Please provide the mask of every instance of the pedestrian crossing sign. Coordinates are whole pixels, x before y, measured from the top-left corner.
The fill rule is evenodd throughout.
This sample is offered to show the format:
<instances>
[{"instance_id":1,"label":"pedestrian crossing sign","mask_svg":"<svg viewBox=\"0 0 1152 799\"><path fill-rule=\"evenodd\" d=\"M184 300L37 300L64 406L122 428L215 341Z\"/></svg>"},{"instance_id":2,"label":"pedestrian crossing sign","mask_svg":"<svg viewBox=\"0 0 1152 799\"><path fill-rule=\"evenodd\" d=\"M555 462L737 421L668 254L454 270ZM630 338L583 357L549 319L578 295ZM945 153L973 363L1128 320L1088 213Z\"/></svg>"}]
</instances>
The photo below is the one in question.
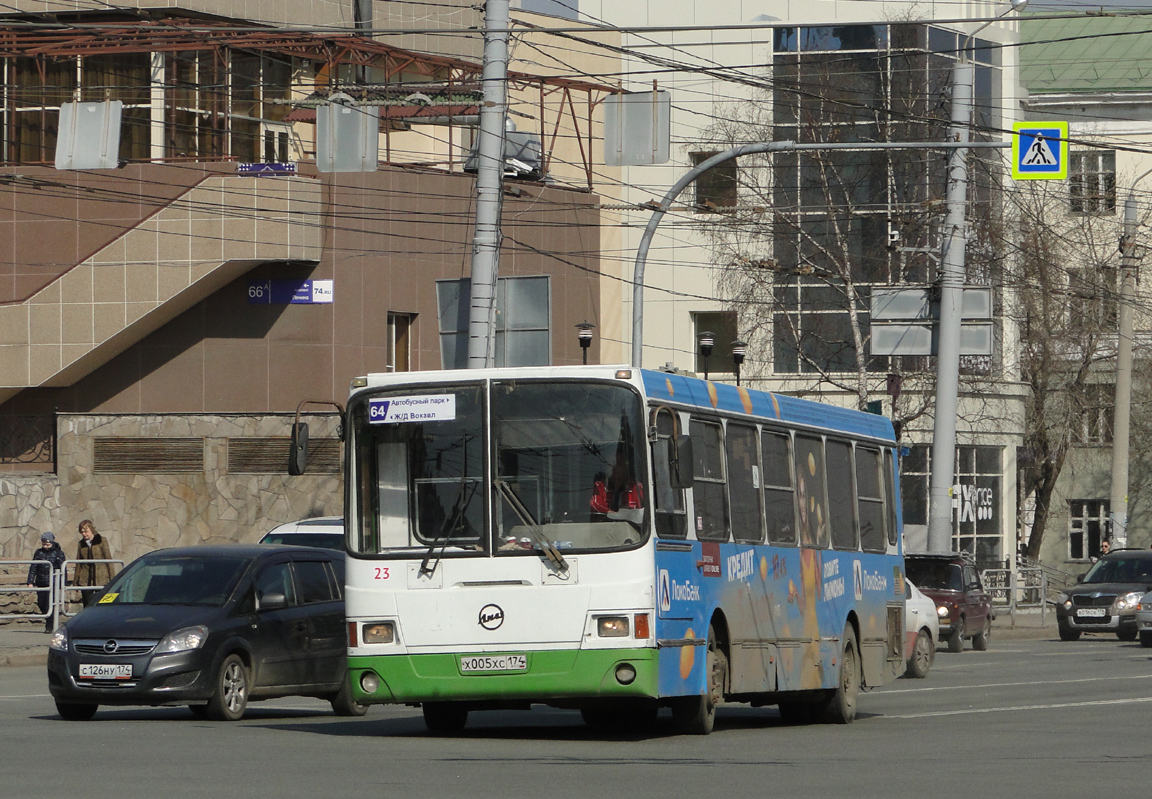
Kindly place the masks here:
<instances>
[{"instance_id":1,"label":"pedestrian crossing sign","mask_svg":"<svg viewBox=\"0 0 1152 799\"><path fill-rule=\"evenodd\" d=\"M1012 177L1017 180L1030 179L1065 179L1068 174L1068 122L1018 122L1013 125L1014 135L1012 144L1013 160Z\"/></svg>"}]
</instances>

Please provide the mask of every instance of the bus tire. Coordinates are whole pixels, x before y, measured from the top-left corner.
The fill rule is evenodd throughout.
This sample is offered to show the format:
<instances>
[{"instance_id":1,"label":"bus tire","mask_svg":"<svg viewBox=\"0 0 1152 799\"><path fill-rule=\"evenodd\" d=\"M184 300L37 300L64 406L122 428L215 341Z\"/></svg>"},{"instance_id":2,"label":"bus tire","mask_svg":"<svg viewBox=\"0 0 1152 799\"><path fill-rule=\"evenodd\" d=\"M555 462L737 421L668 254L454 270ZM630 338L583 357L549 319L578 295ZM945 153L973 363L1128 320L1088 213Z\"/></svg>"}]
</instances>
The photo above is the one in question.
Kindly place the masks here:
<instances>
[{"instance_id":1,"label":"bus tire","mask_svg":"<svg viewBox=\"0 0 1152 799\"><path fill-rule=\"evenodd\" d=\"M680 734L706 735L713 731L716 707L723 701L723 692L727 677L728 663L726 656L718 644L713 626L709 625L705 664L706 692L701 695L678 698L672 705L673 721Z\"/></svg>"},{"instance_id":2,"label":"bus tire","mask_svg":"<svg viewBox=\"0 0 1152 799\"><path fill-rule=\"evenodd\" d=\"M850 624L845 628L842 640L843 642L837 677L837 684L830 697L824 712L824 717L828 722L843 724L851 723L855 719L861 683L861 668L855 634Z\"/></svg>"},{"instance_id":3,"label":"bus tire","mask_svg":"<svg viewBox=\"0 0 1152 799\"><path fill-rule=\"evenodd\" d=\"M457 733L463 730L467 722L469 712L467 708L458 703L448 702L423 702L422 709L425 725L430 732L437 733Z\"/></svg>"}]
</instances>

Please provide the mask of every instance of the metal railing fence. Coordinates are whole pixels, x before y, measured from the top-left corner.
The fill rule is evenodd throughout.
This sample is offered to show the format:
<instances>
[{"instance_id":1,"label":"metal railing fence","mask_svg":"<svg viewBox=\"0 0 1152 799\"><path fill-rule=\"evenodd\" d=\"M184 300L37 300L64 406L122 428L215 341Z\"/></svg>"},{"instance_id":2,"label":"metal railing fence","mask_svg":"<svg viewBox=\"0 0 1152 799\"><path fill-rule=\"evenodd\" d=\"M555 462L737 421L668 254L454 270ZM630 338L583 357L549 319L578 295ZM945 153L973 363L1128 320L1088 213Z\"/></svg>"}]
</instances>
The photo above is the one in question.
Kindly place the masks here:
<instances>
[{"instance_id":1,"label":"metal railing fence","mask_svg":"<svg viewBox=\"0 0 1152 799\"><path fill-rule=\"evenodd\" d=\"M101 590L103 586L76 586L69 575L74 575L76 566L105 563L121 569L126 561L119 559L87 559L79 561L66 561L62 569L52 569L49 586L29 588L27 584L27 572L33 564L47 565L44 560L23 560L0 560L0 593L9 595L32 594L33 598L42 591L51 591L52 599L48 613L34 612L0 613L0 620L33 619L51 620L52 629L59 627L60 620L76 614L68 611L69 594L78 594L82 598L83 592Z\"/></svg>"}]
</instances>

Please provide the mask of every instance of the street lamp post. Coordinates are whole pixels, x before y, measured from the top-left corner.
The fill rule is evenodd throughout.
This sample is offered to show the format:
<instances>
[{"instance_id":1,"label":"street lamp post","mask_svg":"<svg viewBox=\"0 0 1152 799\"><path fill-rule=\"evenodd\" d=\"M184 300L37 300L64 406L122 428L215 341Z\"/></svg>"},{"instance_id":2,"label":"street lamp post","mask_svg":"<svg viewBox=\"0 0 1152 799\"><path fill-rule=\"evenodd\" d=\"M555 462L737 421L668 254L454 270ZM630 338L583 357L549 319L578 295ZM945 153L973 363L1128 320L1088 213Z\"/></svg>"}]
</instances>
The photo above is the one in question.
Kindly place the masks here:
<instances>
[{"instance_id":1,"label":"street lamp post","mask_svg":"<svg viewBox=\"0 0 1152 799\"><path fill-rule=\"evenodd\" d=\"M710 331L704 331L698 334L698 342L699 352L702 358L704 375L704 379L708 381L708 360L712 352L714 344L714 334Z\"/></svg>"},{"instance_id":2,"label":"street lamp post","mask_svg":"<svg viewBox=\"0 0 1152 799\"><path fill-rule=\"evenodd\" d=\"M588 358L588 352L593 336L593 330L596 326L588 321L584 321L576 325L579 344L582 351L582 364L587 366Z\"/></svg>"},{"instance_id":3,"label":"street lamp post","mask_svg":"<svg viewBox=\"0 0 1152 799\"><path fill-rule=\"evenodd\" d=\"M1136 184L1152 173L1149 169L1132 182L1124 207L1123 231L1120 242L1121 260L1121 286L1119 306L1115 397L1113 431L1110 506L1110 537L1112 546L1122 548L1127 546L1127 517L1129 470L1130 422L1134 327L1134 306L1138 251L1136 243L1137 221Z\"/></svg>"},{"instance_id":4,"label":"street lamp post","mask_svg":"<svg viewBox=\"0 0 1152 799\"><path fill-rule=\"evenodd\" d=\"M740 368L745 359L747 348L747 342L737 340L732 342L732 356L734 361L736 385L740 387Z\"/></svg>"},{"instance_id":5,"label":"street lamp post","mask_svg":"<svg viewBox=\"0 0 1152 799\"><path fill-rule=\"evenodd\" d=\"M944 245L939 273L940 305L937 357L937 379L929 499L929 518L927 545L929 551L950 551L952 547L952 505L951 496L954 480L957 413L958 409L961 308L965 275L966 219L968 172L966 147L960 146L951 152L948 173L947 210ZM1010 7L986 22L966 37L954 67L950 141L963 145L968 143L972 112L975 67L968 57L976 35L1011 11L1021 9L1029 0L1010 0Z\"/></svg>"}]
</instances>

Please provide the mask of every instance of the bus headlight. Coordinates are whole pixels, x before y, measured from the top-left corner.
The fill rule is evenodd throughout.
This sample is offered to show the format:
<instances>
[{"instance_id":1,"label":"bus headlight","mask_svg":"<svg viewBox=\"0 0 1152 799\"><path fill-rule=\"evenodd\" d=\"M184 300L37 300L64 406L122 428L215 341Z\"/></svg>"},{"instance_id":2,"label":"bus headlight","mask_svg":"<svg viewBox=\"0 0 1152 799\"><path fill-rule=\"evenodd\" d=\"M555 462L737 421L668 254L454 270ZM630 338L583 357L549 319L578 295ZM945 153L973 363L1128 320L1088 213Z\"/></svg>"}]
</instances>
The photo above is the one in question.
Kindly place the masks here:
<instances>
[{"instance_id":1,"label":"bus headlight","mask_svg":"<svg viewBox=\"0 0 1152 799\"><path fill-rule=\"evenodd\" d=\"M630 631L629 620L627 616L606 616L597 619L597 628L599 637L624 637L628 636Z\"/></svg>"},{"instance_id":2,"label":"bus headlight","mask_svg":"<svg viewBox=\"0 0 1152 799\"><path fill-rule=\"evenodd\" d=\"M393 622L378 622L374 623L363 624L363 642L366 644L390 644L395 642L395 634Z\"/></svg>"}]
</instances>

